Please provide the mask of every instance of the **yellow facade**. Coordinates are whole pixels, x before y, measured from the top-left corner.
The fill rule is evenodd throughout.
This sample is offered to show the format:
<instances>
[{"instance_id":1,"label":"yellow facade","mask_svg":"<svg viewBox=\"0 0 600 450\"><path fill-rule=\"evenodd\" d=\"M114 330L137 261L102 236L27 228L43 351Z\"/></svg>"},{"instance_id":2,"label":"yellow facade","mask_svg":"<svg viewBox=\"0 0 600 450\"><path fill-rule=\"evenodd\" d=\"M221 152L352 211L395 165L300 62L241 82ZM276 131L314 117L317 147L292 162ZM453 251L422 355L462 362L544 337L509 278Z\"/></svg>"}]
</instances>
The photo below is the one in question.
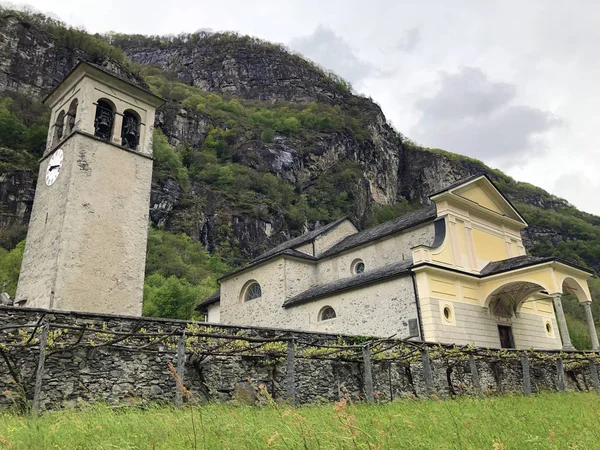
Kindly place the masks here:
<instances>
[{"instance_id":1,"label":"yellow facade","mask_svg":"<svg viewBox=\"0 0 600 450\"><path fill-rule=\"evenodd\" d=\"M551 298L568 292L576 295L581 303L591 301L587 280L589 273L561 262L552 260L489 274L482 272L488 264L526 255L520 232L527 224L513 207L496 189L484 176L431 198L437 205L438 220L444 220L445 234L443 241L435 247L419 246L412 249L424 336L426 341L497 347L502 345L497 327L511 327L515 346L519 348L561 348L562 344L558 330L559 326Z\"/></svg>"}]
</instances>

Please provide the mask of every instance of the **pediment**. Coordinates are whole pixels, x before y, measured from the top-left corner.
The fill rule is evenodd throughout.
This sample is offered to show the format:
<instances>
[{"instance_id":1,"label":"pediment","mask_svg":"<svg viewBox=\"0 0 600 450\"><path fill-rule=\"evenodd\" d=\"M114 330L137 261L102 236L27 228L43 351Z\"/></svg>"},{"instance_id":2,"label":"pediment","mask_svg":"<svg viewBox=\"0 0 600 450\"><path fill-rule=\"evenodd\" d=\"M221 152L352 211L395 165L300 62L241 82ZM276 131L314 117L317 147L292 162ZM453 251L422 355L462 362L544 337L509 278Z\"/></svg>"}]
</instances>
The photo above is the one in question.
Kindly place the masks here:
<instances>
[{"instance_id":1,"label":"pediment","mask_svg":"<svg viewBox=\"0 0 600 450\"><path fill-rule=\"evenodd\" d=\"M449 195L462 200L465 203L470 203L490 212L503 216L527 225L524 219L505 196L496 187L486 175L481 176L470 179L461 184L457 183L450 188L431 197L434 201L438 198Z\"/></svg>"}]
</instances>

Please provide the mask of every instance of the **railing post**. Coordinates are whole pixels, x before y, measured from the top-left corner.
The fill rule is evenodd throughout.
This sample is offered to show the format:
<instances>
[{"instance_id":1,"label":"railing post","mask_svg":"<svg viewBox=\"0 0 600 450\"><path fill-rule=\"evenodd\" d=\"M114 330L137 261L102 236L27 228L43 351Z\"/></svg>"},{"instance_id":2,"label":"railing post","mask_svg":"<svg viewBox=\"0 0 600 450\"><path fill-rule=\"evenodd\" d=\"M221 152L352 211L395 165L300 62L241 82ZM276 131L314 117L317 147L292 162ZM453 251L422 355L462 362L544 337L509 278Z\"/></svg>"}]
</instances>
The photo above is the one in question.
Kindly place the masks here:
<instances>
[{"instance_id":1,"label":"railing post","mask_svg":"<svg viewBox=\"0 0 600 450\"><path fill-rule=\"evenodd\" d=\"M481 386L480 379L476 363L476 360L473 354L469 354L469 363L472 379L473 385L478 396L483 398L483 392Z\"/></svg>"},{"instance_id":2,"label":"railing post","mask_svg":"<svg viewBox=\"0 0 600 450\"><path fill-rule=\"evenodd\" d=\"M564 369L564 363L562 358L558 358L556 362L557 374L557 389L560 391L565 391Z\"/></svg>"},{"instance_id":3,"label":"railing post","mask_svg":"<svg viewBox=\"0 0 600 450\"><path fill-rule=\"evenodd\" d=\"M43 377L46 353L46 348L49 329L49 324L47 321L42 328L39 340L39 355L35 381L32 409L34 415L38 415L40 411L40 401L42 386L42 381Z\"/></svg>"},{"instance_id":4,"label":"railing post","mask_svg":"<svg viewBox=\"0 0 600 450\"><path fill-rule=\"evenodd\" d=\"M362 352L364 368L364 386L367 402L374 402L374 391L372 373L372 368L370 352L370 347L368 343L362 347Z\"/></svg>"},{"instance_id":5,"label":"railing post","mask_svg":"<svg viewBox=\"0 0 600 450\"><path fill-rule=\"evenodd\" d=\"M600 393L600 385L597 368L595 364L594 359L590 359L589 364L592 382L594 389L599 395Z\"/></svg>"},{"instance_id":6,"label":"railing post","mask_svg":"<svg viewBox=\"0 0 600 450\"><path fill-rule=\"evenodd\" d=\"M432 371L431 362L428 352L425 348L421 350L421 355L423 371L423 375L425 383L427 395L431 395L433 392L433 375Z\"/></svg>"},{"instance_id":7,"label":"railing post","mask_svg":"<svg viewBox=\"0 0 600 450\"><path fill-rule=\"evenodd\" d=\"M176 397L175 401L178 408L182 408L183 398L183 394L182 390L184 381L185 369L185 330L179 338L177 349L177 364L176 369L179 379L181 383L181 387L177 385L176 388Z\"/></svg>"},{"instance_id":8,"label":"railing post","mask_svg":"<svg viewBox=\"0 0 600 450\"><path fill-rule=\"evenodd\" d=\"M294 366L295 358L295 343L293 338L288 341L286 368L286 394L287 400L291 405L295 405L295 364Z\"/></svg>"},{"instance_id":9,"label":"railing post","mask_svg":"<svg viewBox=\"0 0 600 450\"><path fill-rule=\"evenodd\" d=\"M531 395L532 391L531 381L530 374L530 368L529 359L525 356L521 357L521 362L523 374L523 382L524 394L528 396Z\"/></svg>"}]
</instances>

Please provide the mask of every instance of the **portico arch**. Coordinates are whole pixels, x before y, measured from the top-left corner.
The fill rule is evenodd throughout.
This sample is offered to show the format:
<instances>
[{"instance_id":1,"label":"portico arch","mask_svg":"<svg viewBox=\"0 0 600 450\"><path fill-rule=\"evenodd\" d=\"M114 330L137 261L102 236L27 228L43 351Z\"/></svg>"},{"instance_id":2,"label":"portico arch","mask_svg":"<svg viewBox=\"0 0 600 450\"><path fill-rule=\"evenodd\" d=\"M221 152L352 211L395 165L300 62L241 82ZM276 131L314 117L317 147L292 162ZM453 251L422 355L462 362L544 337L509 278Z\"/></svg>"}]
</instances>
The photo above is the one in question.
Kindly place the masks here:
<instances>
[{"instance_id":1,"label":"portico arch","mask_svg":"<svg viewBox=\"0 0 600 450\"><path fill-rule=\"evenodd\" d=\"M495 289L486 297L484 305L486 308L498 303L499 300L511 306L514 312L518 312L523 303L530 298L533 294L544 291L547 291L547 288L538 283L531 281L523 280L509 282L500 286Z\"/></svg>"},{"instance_id":2,"label":"portico arch","mask_svg":"<svg viewBox=\"0 0 600 450\"><path fill-rule=\"evenodd\" d=\"M561 285L562 287L562 292L565 294L570 294L576 296L580 303L591 301L590 295L587 291L578 281L571 277L565 277L562 281Z\"/></svg>"}]
</instances>

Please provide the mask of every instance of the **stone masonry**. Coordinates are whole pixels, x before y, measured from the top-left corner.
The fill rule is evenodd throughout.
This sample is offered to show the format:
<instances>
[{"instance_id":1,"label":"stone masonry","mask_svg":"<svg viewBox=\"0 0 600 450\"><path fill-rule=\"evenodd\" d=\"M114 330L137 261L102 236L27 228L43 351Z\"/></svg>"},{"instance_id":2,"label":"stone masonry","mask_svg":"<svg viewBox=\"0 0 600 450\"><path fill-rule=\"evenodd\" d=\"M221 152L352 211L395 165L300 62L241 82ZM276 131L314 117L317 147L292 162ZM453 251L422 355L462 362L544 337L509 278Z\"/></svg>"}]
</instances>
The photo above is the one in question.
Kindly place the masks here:
<instances>
[{"instance_id":1,"label":"stone masonry","mask_svg":"<svg viewBox=\"0 0 600 450\"><path fill-rule=\"evenodd\" d=\"M143 350L125 350L117 345L90 346L84 337L76 346L61 350L52 347L51 338L47 347L39 398L40 409L51 409L72 406L82 402L105 401L111 403L172 402L176 399L176 384L169 371L169 362L177 366L176 349L158 346L162 353L150 353ZM191 322L57 311L0 306L0 405L5 408L32 403L40 348L35 341L16 347L9 345L20 339L25 342L32 330L22 325L49 322L63 326L84 326L120 332L135 331L181 334ZM251 356L205 356L188 353L185 360L184 383L197 402L238 400L253 401L258 386L262 384L276 400L286 399L286 360ZM424 396L430 394L448 396L477 393L468 360L432 361L431 381L426 380L421 359L408 365L399 361L380 361L372 359L373 390L375 399L389 401L402 397ZM364 364L360 361L349 361L341 357L335 360L296 358L294 362L294 386L296 403L303 404L325 401L336 401L342 397L366 398ZM508 392L523 392L523 366L518 360L476 361L483 395ZM334 344L339 338L335 335L253 328L245 328L197 324L202 331L232 334L244 332L245 336L268 338L292 335L298 344ZM533 392L562 389L555 363L539 363L531 359L529 372ZM594 386L590 366L586 364L575 370L565 369L564 386L565 390L589 390ZM72 329L73 336L77 337L78 331Z\"/></svg>"}]
</instances>

